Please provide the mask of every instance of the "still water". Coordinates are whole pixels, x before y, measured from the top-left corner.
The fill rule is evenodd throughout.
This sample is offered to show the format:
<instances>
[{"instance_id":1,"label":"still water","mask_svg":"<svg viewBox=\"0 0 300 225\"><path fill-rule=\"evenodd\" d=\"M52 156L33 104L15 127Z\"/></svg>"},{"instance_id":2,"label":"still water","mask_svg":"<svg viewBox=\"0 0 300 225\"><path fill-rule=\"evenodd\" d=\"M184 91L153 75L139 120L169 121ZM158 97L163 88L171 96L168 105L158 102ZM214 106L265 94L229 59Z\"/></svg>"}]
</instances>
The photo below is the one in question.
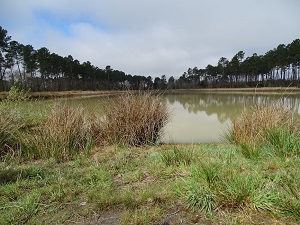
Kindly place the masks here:
<instances>
[{"instance_id":1,"label":"still water","mask_svg":"<svg viewBox=\"0 0 300 225\"><path fill-rule=\"evenodd\" d=\"M298 118L300 118L300 94L287 94L283 95L277 94L242 94L214 93L203 93L193 91L195 92L165 94L164 97L168 105L171 112L171 118L164 131L164 135L162 141L166 143L188 143L211 142L219 142L224 141L224 135L229 124L229 121L231 117L239 114L244 107L248 107L254 104L261 103L274 104L279 101L292 108L296 113Z\"/></svg>"},{"instance_id":2,"label":"still water","mask_svg":"<svg viewBox=\"0 0 300 225\"><path fill-rule=\"evenodd\" d=\"M279 101L292 108L296 113L298 118L300 119L300 94L249 94L241 93L237 94L231 93L205 93L198 91L185 91L181 92L166 93L162 96L164 101L166 101L171 112L171 117L163 132L162 142L167 143L188 143L219 142L224 141L224 135L229 124L230 118L239 114L244 107L248 107L254 104L264 103L267 104L274 104ZM71 103L75 105L79 103L91 110L95 109L99 111L99 106L109 104L110 98L104 97L92 97L88 98L72 99Z\"/></svg>"}]
</instances>

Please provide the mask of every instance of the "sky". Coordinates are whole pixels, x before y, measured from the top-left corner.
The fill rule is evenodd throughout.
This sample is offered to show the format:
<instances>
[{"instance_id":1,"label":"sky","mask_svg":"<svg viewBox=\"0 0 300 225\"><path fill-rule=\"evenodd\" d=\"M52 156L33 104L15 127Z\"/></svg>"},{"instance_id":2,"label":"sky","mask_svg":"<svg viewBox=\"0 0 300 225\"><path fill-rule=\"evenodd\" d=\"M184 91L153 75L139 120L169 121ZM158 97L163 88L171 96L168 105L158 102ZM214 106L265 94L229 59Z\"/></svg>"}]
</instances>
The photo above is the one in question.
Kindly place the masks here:
<instances>
[{"instance_id":1,"label":"sky","mask_svg":"<svg viewBox=\"0 0 300 225\"><path fill-rule=\"evenodd\" d=\"M205 68L208 64L215 65L222 56L230 59L239 51L245 51L245 57L250 56L254 53L263 54L281 44L288 44L300 37L300 0L294 0L137 0L0 0L0 26L7 30L12 39L24 44L30 44L36 49L46 47L52 52L65 56L71 55L81 62L90 61L93 65L103 69L108 65L113 69L121 70L127 74L157 77L162 75L178 77L189 68Z\"/></svg>"}]
</instances>

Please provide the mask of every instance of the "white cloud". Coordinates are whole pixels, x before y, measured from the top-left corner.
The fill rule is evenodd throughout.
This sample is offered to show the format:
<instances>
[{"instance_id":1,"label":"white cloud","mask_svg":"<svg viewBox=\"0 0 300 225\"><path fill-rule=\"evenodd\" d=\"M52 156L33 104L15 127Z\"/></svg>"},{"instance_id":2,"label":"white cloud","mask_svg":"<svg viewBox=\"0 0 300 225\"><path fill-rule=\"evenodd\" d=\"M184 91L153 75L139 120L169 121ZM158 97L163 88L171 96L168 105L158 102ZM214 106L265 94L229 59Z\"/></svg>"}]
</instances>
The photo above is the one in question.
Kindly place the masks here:
<instances>
[{"instance_id":1,"label":"white cloud","mask_svg":"<svg viewBox=\"0 0 300 225\"><path fill-rule=\"evenodd\" d=\"M81 61L90 61L96 66L103 68L107 65L131 74L159 76L163 74L178 77L190 67L204 68L207 64L215 65L220 57L224 56L230 58L240 50L244 50L247 57L255 52L262 54L281 43L288 44L293 40L300 37L300 16L298 12L300 8L300 2L295 0L254 0L250 1L232 0L166 0L162 1L154 0L124 0L88 0L84 1L64 0L41 1L37 0L18 1L2 0L0 11L1 26L6 29L13 39L25 44L31 44L37 48L44 46L50 50L63 56L70 54Z\"/></svg>"}]
</instances>

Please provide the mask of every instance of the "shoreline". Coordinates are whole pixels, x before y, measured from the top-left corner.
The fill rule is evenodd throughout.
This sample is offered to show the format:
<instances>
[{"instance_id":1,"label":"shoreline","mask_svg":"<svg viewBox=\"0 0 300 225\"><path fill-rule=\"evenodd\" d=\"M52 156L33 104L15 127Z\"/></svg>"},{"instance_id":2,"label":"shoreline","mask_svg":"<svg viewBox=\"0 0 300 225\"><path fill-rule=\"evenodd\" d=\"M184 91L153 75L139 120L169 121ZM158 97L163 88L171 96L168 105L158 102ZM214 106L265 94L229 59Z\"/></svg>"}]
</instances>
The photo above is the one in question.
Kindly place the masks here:
<instances>
[{"instance_id":1,"label":"shoreline","mask_svg":"<svg viewBox=\"0 0 300 225\"><path fill-rule=\"evenodd\" d=\"M222 93L251 94L257 94L255 93L264 94L300 94L300 88L294 87L261 87L259 88L219 88L197 89L180 89L158 90L154 90L159 92L168 93L194 92L207 93ZM28 92L28 96L33 99L50 99L68 97L66 98L72 97L76 97L99 96L106 96L113 95L117 93L122 93L127 91L121 90L101 90L97 91L62 91L32 92ZM8 92L0 92L0 99L5 99L8 94Z\"/></svg>"},{"instance_id":2,"label":"shoreline","mask_svg":"<svg viewBox=\"0 0 300 225\"><path fill-rule=\"evenodd\" d=\"M294 87L261 87L259 88L218 88L198 89L180 89L166 90L169 92L182 92L187 91L194 92L213 93L235 93L254 94L258 93L263 94L261 93L270 94L300 94L300 88Z\"/></svg>"}]
</instances>

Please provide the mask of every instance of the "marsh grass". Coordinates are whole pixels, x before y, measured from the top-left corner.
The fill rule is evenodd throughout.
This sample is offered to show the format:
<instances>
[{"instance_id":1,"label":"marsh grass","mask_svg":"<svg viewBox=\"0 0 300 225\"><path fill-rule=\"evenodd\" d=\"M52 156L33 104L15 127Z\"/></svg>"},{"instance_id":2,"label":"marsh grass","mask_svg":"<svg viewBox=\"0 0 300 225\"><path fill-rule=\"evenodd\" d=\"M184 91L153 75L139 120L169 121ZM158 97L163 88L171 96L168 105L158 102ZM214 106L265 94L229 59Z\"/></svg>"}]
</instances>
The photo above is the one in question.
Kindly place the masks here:
<instances>
[{"instance_id":1,"label":"marsh grass","mask_svg":"<svg viewBox=\"0 0 300 225\"><path fill-rule=\"evenodd\" d=\"M298 155L300 154L300 135L293 130L288 130L279 128L275 128L267 131L267 135L266 139L267 143L267 147L273 149L274 154L279 156Z\"/></svg>"},{"instance_id":2,"label":"marsh grass","mask_svg":"<svg viewBox=\"0 0 300 225\"><path fill-rule=\"evenodd\" d=\"M27 100L25 92L14 86L13 86L9 92L7 99L0 101L0 116L1 114L0 121L0 156L3 160L8 157L13 157L19 154L19 148L23 146L22 139L22 131L27 127L26 119L27 117L23 115L22 107L20 109L20 105Z\"/></svg>"},{"instance_id":3,"label":"marsh grass","mask_svg":"<svg viewBox=\"0 0 300 225\"><path fill-rule=\"evenodd\" d=\"M162 133L162 128L168 120L169 112L165 104L162 100L159 95L152 92L127 92L118 97L114 97L115 101L111 104L106 106L104 111L102 104L98 112L95 107L89 112L81 106L73 106L66 101L59 101L54 104L46 104L50 107L38 107L38 103L29 101L19 89L14 89L7 99L2 101L0 105L1 118L0 119L0 156L2 161L10 160L14 158L20 161L28 159L36 159L53 157L60 161L70 160L75 156L79 154L87 155L95 145L101 146L106 145L139 146L157 143ZM39 110L34 109L34 106L39 108Z\"/></svg>"},{"instance_id":4,"label":"marsh grass","mask_svg":"<svg viewBox=\"0 0 300 225\"><path fill-rule=\"evenodd\" d=\"M53 108L50 114L47 118L44 125L39 129L40 135L41 140L39 148L43 151L46 156L51 156L57 159L62 160L69 160L75 155L80 153L85 154L89 153L93 145L93 141L91 131L90 123L87 118L86 113L83 108L79 107L74 108L69 106L65 104L56 104Z\"/></svg>"},{"instance_id":5,"label":"marsh grass","mask_svg":"<svg viewBox=\"0 0 300 225\"><path fill-rule=\"evenodd\" d=\"M104 117L96 120L93 127L97 137L98 142L102 143L127 145L132 146L139 146L156 143L156 142L160 137L162 129L168 120L169 116L169 112L167 107L160 97L160 96L152 92L141 92L135 93L131 92L127 92L117 98L104 109Z\"/></svg>"},{"instance_id":6,"label":"marsh grass","mask_svg":"<svg viewBox=\"0 0 300 225\"><path fill-rule=\"evenodd\" d=\"M231 124L226 135L226 139L230 142L240 146L241 152L248 158L256 158L260 156L263 150L261 147L266 145L275 149L276 152L282 154L282 151L287 152L299 152L299 122L294 118L294 112L277 101L276 103L266 105L264 104L256 105L249 108L245 108L239 116L231 119Z\"/></svg>"},{"instance_id":7,"label":"marsh grass","mask_svg":"<svg viewBox=\"0 0 300 225\"><path fill-rule=\"evenodd\" d=\"M8 109L1 107L0 106L0 111L1 115L0 120L0 156L3 157L8 154L15 155L18 147L20 144L19 135L20 137L20 130L22 129L23 125L22 121L21 121L16 112L9 108Z\"/></svg>"}]
</instances>

